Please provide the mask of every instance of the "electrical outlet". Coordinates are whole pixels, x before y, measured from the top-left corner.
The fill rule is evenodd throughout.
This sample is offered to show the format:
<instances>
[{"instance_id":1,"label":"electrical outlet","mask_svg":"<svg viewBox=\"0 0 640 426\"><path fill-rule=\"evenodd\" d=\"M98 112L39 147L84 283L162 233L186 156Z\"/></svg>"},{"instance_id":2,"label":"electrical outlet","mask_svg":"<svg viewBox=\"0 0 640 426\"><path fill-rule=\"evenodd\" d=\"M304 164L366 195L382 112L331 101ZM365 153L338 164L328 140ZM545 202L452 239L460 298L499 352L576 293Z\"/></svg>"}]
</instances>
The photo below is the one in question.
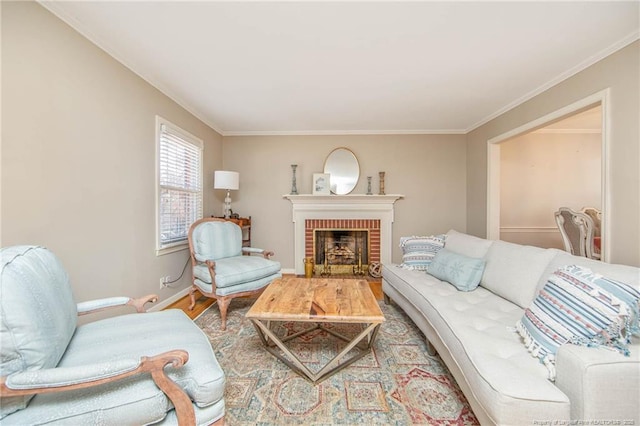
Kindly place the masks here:
<instances>
[{"instance_id":1,"label":"electrical outlet","mask_svg":"<svg viewBox=\"0 0 640 426\"><path fill-rule=\"evenodd\" d=\"M172 279L171 278L170 276L165 276L160 278L160 289L162 289L168 286L168 282Z\"/></svg>"}]
</instances>

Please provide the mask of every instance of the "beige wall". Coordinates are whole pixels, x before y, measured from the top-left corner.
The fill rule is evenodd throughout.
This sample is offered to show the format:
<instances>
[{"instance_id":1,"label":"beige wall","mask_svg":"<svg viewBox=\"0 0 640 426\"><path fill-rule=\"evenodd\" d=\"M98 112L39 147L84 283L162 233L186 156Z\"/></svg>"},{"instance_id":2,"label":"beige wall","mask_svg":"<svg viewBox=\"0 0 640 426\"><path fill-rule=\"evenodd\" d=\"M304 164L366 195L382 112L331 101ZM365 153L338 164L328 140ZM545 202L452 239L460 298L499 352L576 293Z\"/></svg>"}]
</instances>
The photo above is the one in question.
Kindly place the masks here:
<instances>
[{"instance_id":1,"label":"beige wall","mask_svg":"<svg viewBox=\"0 0 640 426\"><path fill-rule=\"evenodd\" d=\"M367 176L372 176L372 189L375 194L379 189L378 171L385 171L385 193L390 194L402 194L406 197L396 202L393 230L393 261L400 262L401 256L398 246L399 237L406 235L426 235L447 232L451 227L464 232L466 225L466 161L465 156L466 144L464 135L379 135L375 136L256 136L223 138L223 161L225 168L240 172L240 189L232 194L232 207L235 212L252 216L252 242L255 247L273 249L284 269L294 269L292 204L281 196L291 191L291 164L299 164L296 172L298 193L311 194L312 173L323 171L324 161L328 154L337 147L347 147L354 152L360 163L361 177L353 194L365 194L367 189Z\"/></svg>"},{"instance_id":2,"label":"beige wall","mask_svg":"<svg viewBox=\"0 0 640 426\"><path fill-rule=\"evenodd\" d=\"M547 248L551 247L563 249L562 240L555 221L554 213L560 207L569 207L575 210L588 206L601 209L601 141L602 137L600 133L544 133L534 132L500 143L501 164L500 222L501 228L500 239L515 243L532 245Z\"/></svg>"},{"instance_id":3,"label":"beige wall","mask_svg":"<svg viewBox=\"0 0 640 426\"><path fill-rule=\"evenodd\" d=\"M190 273L186 272L177 289L159 290L159 277L167 275L179 277L188 255L187 251L155 257L155 115L160 115L205 141L205 176L213 176L213 170L221 166L222 137L40 6L33 2L2 2L2 144L1 217L2 245L37 244L50 248L60 257L70 275L76 300L118 295L140 296L155 292L163 299L185 288L190 280ZM205 214L211 214L220 201L213 196L213 181L207 178L205 182Z\"/></svg>"},{"instance_id":4,"label":"beige wall","mask_svg":"<svg viewBox=\"0 0 640 426\"><path fill-rule=\"evenodd\" d=\"M640 114L640 57L640 42L636 41L608 57L468 134L467 169L467 232L480 236L486 236L487 206L487 141L589 96L610 87L610 128L610 163L611 167L610 182L611 208L609 212L611 223L610 241L611 245L610 261L614 263L640 265L640 128L638 121Z\"/></svg>"},{"instance_id":5,"label":"beige wall","mask_svg":"<svg viewBox=\"0 0 640 426\"><path fill-rule=\"evenodd\" d=\"M467 135L306 136L222 137L37 4L30 2L2 2L2 114L0 242L3 246L15 244L43 244L59 255L70 274L77 300L120 294L135 295L158 292L162 301L187 287L190 275L188 270L175 289L158 290L158 279L165 275L179 276L187 259L187 251L155 257L155 117L156 113L205 140L205 216L221 213L224 192L213 190L213 171L222 168L240 171L240 190L232 193L234 211L253 217L253 245L274 249L284 268L293 268L293 228L290 202L281 197L291 189L291 163L298 163L298 188L300 193L311 193L311 173L322 171L324 159L332 149L343 145L353 150L360 161L362 177L354 193L366 193L366 176L373 176L373 190L378 191L378 171L386 171L386 193L402 193L406 197L396 203L393 261L401 261L397 240L402 235L441 233L453 228L483 236L486 229L486 140L603 89L611 86L612 261L640 265L639 222L638 42Z\"/></svg>"}]
</instances>

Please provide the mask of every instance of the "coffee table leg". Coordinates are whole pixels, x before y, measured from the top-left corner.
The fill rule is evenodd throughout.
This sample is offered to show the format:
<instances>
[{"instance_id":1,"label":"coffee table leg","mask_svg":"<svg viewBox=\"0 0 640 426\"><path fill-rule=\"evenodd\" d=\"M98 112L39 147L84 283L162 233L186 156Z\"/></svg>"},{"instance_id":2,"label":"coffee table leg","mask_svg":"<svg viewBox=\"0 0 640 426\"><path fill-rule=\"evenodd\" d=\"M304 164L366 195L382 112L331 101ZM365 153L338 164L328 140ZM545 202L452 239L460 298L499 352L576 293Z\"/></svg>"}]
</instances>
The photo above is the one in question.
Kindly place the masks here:
<instances>
[{"instance_id":1,"label":"coffee table leg","mask_svg":"<svg viewBox=\"0 0 640 426\"><path fill-rule=\"evenodd\" d=\"M318 373L314 373L310 370L285 346L284 342L300 335L318 328L326 329L318 325L316 327L301 331L284 339L280 339L277 335L270 330L269 323L266 325L259 320L251 319L267 351L282 361L295 372L315 384L324 380L368 354L376 337L380 324L378 323L369 324L363 331L350 341L340 335L335 335L349 342L346 347L322 368ZM368 341L366 347L358 354L339 364L340 360L351 350L361 342L365 337ZM283 351L286 356L283 356L269 344L269 339Z\"/></svg>"},{"instance_id":2,"label":"coffee table leg","mask_svg":"<svg viewBox=\"0 0 640 426\"><path fill-rule=\"evenodd\" d=\"M260 321L251 319L262 340L265 345L265 349L282 361L300 375L313 381L314 374L287 348L278 336L274 333ZM267 345L268 337L291 359L284 357L273 348Z\"/></svg>"},{"instance_id":3,"label":"coffee table leg","mask_svg":"<svg viewBox=\"0 0 640 426\"><path fill-rule=\"evenodd\" d=\"M341 359L362 340L366 337L368 338L372 336L369 340L367 347L367 349L371 349L372 344L380 324L374 324L376 323L368 325L358 336L351 340L349 344L315 375L314 382L318 382L327 378L338 372L369 353L370 352L362 350L361 353L345 361L341 364L338 364Z\"/></svg>"}]
</instances>

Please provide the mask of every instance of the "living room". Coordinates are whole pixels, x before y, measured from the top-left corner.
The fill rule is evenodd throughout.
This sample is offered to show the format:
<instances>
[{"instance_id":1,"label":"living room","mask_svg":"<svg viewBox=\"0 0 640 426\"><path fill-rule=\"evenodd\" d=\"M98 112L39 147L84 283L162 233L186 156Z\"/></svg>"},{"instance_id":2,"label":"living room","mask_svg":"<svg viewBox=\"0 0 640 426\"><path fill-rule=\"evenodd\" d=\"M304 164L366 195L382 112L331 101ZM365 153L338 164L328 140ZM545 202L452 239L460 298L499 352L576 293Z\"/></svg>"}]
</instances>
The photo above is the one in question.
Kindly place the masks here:
<instances>
[{"instance_id":1,"label":"living room","mask_svg":"<svg viewBox=\"0 0 640 426\"><path fill-rule=\"evenodd\" d=\"M311 193L311 173L322 171L325 158L335 147L346 146L356 154L361 166L361 178L353 194L365 194L367 177L386 171L386 192L405 195L395 206L394 237L417 234L433 234L455 229L481 236L486 235L487 140L534 120L610 86L611 149L611 262L640 265L638 166L637 89L637 41L548 90L466 134L425 134L222 136L36 3L3 3L3 141L2 244L38 243L51 248L62 258L74 277L76 297L81 300L121 293L145 294L158 291L158 277L178 277L188 256L186 252L155 256L155 142L155 115L163 117L204 140L204 216L221 215L224 192L213 188L213 170L224 169L240 172L240 190L232 192L233 211L252 217L252 244L273 250L286 271L293 268L291 205L283 196L291 191L291 164L298 164L297 182L300 193ZM191 279L186 275L174 287L185 290ZM177 290L160 290L161 301L170 298ZM91 247L92 256L78 256L78 249ZM394 244L393 259L400 257L399 248Z\"/></svg>"},{"instance_id":2,"label":"living room","mask_svg":"<svg viewBox=\"0 0 640 426\"><path fill-rule=\"evenodd\" d=\"M214 170L232 170L240 173L240 189L231 193L233 211L252 218L252 245L272 250L285 272L294 273L295 258L291 203L282 196L291 192L292 164L297 164L297 187L300 194L311 194L312 173L322 172L326 156L336 147L347 147L355 153L360 164L360 179L353 194L367 193L366 176L373 176L375 194L380 170L385 172L386 193L404 195L395 204L392 259L399 263L402 254L396 241L402 236L440 234L452 229L481 237L487 237L487 142L605 90L607 122L610 203L605 213L610 217L608 262L640 266L640 131L637 120L640 113L638 14L634 35L619 42L601 58L521 102L501 111L480 125L465 131L416 134L375 132L357 134L353 132L317 134L293 133L249 135L222 134L189 111L186 100L170 98L37 2L2 2L2 150L1 245L34 244L46 246L59 256L70 275L75 298L80 301L116 295L159 294L158 310L185 295L192 281L189 271L169 287L158 290L159 277L180 277L189 256L187 250L156 256L156 116L160 116L204 140L204 217L221 215L225 191L214 189ZM484 92L468 96L491 96ZM367 102L385 102L375 98Z\"/></svg>"}]
</instances>

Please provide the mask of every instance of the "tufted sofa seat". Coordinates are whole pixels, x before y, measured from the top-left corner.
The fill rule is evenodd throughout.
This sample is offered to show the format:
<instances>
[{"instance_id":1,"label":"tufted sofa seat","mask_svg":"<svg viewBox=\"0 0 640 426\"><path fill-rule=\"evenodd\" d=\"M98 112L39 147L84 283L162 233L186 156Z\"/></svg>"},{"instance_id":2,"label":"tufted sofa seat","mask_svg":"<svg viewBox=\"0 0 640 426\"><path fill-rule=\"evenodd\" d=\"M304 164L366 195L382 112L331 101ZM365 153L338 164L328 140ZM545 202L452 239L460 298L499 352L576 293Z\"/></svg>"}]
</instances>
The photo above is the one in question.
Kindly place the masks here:
<instances>
[{"instance_id":1,"label":"tufted sofa seat","mask_svg":"<svg viewBox=\"0 0 640 426\"><path fill-rule=\"evenodd\" d=\"M393 299L421 329L427 338L432 351L437 351L449 368L482 424L522 425L536 422L587 419L622 419L640 421L640 411L636 402L640 396L640 346L636 340L631 346L631 358L609 350L566 345L561 348L556 362L557 376L555 383L549 380L547 368L529 353L514 326L545 281L547 276L559 267L568 264L579 264L638 287L639 268L606 264L572 256L559 250L523 246L500 241L494 242L452 231L448 231L445 248L467 256L486 259L486 267L479 287L472 291L464 292L422 271L408 270L393 264L383 265L383 289L386 299ZM617 388L609 395L602 395L598 390L609 387Z\"/></svg>"}]
</instances>

